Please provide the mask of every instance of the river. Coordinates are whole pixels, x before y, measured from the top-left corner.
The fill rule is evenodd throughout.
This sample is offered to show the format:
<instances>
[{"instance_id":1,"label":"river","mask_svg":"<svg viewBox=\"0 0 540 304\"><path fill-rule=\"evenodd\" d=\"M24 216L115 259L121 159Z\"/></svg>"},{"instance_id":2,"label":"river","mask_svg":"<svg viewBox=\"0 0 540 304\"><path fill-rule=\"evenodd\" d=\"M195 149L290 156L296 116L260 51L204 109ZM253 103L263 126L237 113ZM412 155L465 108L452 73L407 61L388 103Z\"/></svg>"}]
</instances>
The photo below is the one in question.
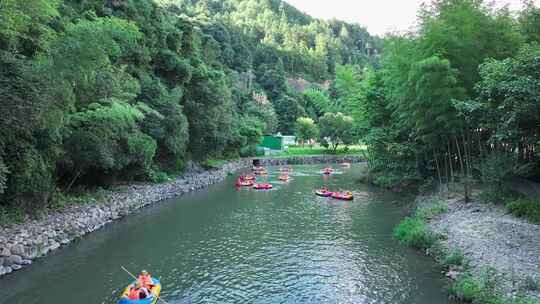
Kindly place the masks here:
<instances>
[{"instance_id":1,"label":"river","mask_svg":"<svg viewBox=\"0 0 540 304\"><path fill-rule=\"evenodd\" d=\"M397 195L358 183L361 169L359 164L329 177L323 177L319 172L322 166L294 166L294 180L286 183L278 182L275 173L267 178L277 186L274 190L259 192L249 189L235 189L233 177L206 190L169 200L118 221L43 259L36 260L32 266L0 279L0 304L81 304L114 303L130 278L121 269L121 264L133 272L146 268L163 282L162 296L169 303L343 303L444 304L449 302L443 290L447 283L434 262L420 253L399 244L392 236L392 229L406 214L411 198L405 195ZM341 188L354 190L355 198L351 203L313 196L313 189L324 184L333 189Z\"/></svg>"}]
</instances>

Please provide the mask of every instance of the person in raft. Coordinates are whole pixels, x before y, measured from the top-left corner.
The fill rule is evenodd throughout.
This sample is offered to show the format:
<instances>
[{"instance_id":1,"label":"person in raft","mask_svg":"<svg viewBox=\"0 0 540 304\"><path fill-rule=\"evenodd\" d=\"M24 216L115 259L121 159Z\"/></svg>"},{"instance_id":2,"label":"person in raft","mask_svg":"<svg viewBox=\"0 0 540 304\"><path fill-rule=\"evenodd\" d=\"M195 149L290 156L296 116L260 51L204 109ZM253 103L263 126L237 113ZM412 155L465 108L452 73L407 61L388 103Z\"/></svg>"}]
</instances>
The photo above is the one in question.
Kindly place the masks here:
<instances>
[{"instance_id":1,"label":"person in raft","mask_svg":"<svg viewBox=\"0 0 540 304\"><path fill-rule=\"evenodd\" d=\"M142 285L141 281L137 281L134 285L131 286L129 291L128 298L128 299L133 300L138 300L145 299L150 296L150 294L149 289Z\"/></svg>"},{"instance_id":2,"label":"person in raft","mask_svg":"<svg viewBox=\"0 0 540 304\"><path fill-rule=\"evenodd\" d=\"M147 270L142 270L138 277L138 282L140 282L143 287L147 288L151 288L153 287L153 283L152 279L150 275Z\"/></svg>"}]
</instances>

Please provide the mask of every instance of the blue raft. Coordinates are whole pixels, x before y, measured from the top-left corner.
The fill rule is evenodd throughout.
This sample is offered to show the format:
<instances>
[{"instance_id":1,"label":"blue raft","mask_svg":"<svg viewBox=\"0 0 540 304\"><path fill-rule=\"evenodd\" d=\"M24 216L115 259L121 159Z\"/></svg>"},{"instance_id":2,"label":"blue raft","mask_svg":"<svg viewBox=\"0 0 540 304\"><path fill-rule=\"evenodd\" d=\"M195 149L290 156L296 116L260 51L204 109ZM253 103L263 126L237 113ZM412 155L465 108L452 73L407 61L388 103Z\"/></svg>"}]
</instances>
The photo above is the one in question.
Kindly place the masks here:
<instances>
[{"instance_id":1,"label":"blue raft","mask_svg":"<svg viewBox=\"0 0 540 304\"><path fill-rule=\"evenodd\" d=\"M159 297L161 290L161 284L159 280L154 278L152 278L153 287L152 287L150 291L151 293L149 297L144 299L136 300L132 300L128 299L129 291L131 286L137 282L134 282L126 287L120 299L117 303L118 304L156 304L159 298Z\"/></svg>"}]
</instances>

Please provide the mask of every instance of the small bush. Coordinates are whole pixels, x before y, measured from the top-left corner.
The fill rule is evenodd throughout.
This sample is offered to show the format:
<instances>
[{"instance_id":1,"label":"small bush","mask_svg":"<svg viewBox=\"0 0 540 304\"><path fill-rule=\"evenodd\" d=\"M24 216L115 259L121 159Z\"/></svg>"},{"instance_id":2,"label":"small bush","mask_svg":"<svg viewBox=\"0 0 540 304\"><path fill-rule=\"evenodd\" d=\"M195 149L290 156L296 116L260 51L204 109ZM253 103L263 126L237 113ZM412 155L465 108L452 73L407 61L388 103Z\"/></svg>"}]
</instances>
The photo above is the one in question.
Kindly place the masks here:
<instances>
[{"instance_id":1,"label":"small bush","mask_svg":"<svg viewBox=\"0 0 540 304\"><path fill-rule=\"evenodd\" d=\"M540 224L540 201L531 200L527 199L516 199L506 203L506 208L515 215L519 217L523 217Z\"/></svg>"},{"instance_id":2,"label":"small bush","mask_svg":"<svg viewBox=\"0 0 540 304\"><path fill-rule=\"evenodd\" d=\"M503 297L501 292L499 289L501 276L497 274L494 270L488 270L478 279L474 278L470 273L466 273L460 276L450 290L451 293L460 300L476 304L509 304L509 301Z\"/></svg>"},{"instance_id":3,"label":"small bush","mask_svg":"<svg viewBox=\"0 0 540 304\"><path fill-rule=\"evenodd\" d=\"M402 243L416 248L425 249L430 247L436 242L436 238L431 232L427 230L425 223L423 219L417 217L413 218L407 217L395 228L394 232L394 236Z\"/></svg>"},{"instance_id":4,"label":"small bush","mask_svg":"<svg viewBox=\"0 0 540 304\"><path fill-rule=\"evenodd\" d=\"M473 302L480 295L482 287L479 282L474 279L470 274L465 274L460 276L459 276L457 281L453 285L450 289L450 293L458 299L462 301L469 302Z\"/></svg>"},{"instance_id":5,"label":"small bush","mask_svg":"<svg viewBox=\"0 0 540 304\"><path fill-rule=\"evenodd\" d=\"M450 253L444 256L442 260L442 264L446 267L455 266L462 266L464 261L464 257L463 253L459 250L456 249Z\"/></svg>"},{"instance_id":6,"label":"small bush","mask_svg":"<svg viewBox=\"0 0 540 304\"><path fill-rule=\"evenodd\" d=\"M159 170L150 169L148 174L149 176L148 175L149 180L153 182L154 183L163 183L169 181L169 177L167 173Z\"/></svg>"}]
</instances>

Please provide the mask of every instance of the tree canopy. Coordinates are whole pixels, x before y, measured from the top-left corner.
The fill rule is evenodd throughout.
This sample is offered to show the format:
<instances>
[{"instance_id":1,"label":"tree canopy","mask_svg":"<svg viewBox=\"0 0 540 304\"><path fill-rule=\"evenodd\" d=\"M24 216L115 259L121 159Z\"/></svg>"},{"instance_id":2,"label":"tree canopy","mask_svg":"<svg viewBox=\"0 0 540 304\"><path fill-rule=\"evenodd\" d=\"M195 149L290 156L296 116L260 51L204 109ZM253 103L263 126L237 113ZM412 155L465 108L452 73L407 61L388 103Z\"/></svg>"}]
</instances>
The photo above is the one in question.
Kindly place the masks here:
<instances>
[{"instance_id":1,"label":"tree canopy","mask_svg":"<svg viewBox=\"0 0 540 304\"><path fill-rule=\"evenodd\" d=\"M2 96L0 126L0 205L20 208L30 211L53 205L58 193L79 187L110 186L118 180L152 180L167 173L178 174L188 160L202 161L211 158L253 155L263 134L294 132L296 120L309 114L316 120L328 110L320 108L324 101L315 101L289 87L288 80L297 77L310 83L310 90L333 78L336 68L345 64L365 64L376 59L367 55L366 44L379 46L380 40L369 35L365 28L339 21L324 21L313 18L278 0L159 0L121 1L31 0L27 1L5 0L0 5L0 92ZM320 96L329 96L323 89Z\"/></svg>"}]
</instances>

